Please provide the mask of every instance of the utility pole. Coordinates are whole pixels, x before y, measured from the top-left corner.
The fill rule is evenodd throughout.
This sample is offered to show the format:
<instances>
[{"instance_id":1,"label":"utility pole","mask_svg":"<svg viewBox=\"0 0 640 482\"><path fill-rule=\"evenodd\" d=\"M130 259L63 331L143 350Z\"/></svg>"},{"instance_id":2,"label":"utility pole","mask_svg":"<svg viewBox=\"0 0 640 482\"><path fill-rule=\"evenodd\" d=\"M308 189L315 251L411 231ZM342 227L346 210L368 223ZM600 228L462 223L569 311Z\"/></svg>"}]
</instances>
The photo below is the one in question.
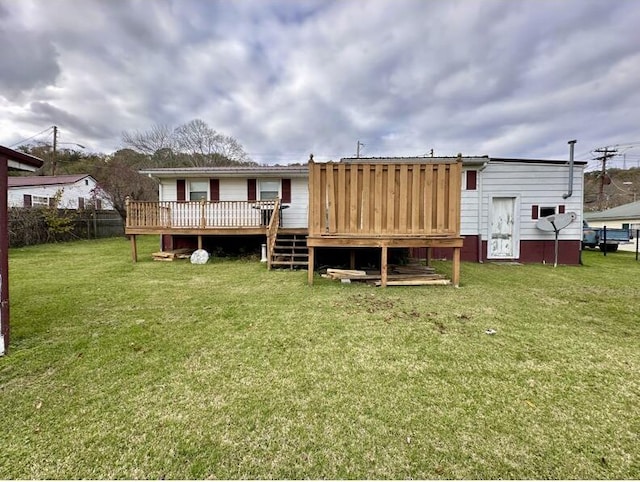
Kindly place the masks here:
<instances>
[{"instance_id":1,"label":"utility pole","mask_svg":"<svg viewBox=\"0 0 640 482\"><path fill-rule=\"evenodd\" d=\"M53 129L53 140L52 161L52 175L55 176L56 174L56 165L57 161L56 157L57 153L57 132L58 128L54 124Z\"/></svg>"},{"instance_id":2,"label":"utility pole","mask_svg":"<svg viewBox=\"0 0 640 482\"><path fill-rule=\"evenodd\" d=\"M364 147L365 145L358 140L357 143L357 147L356 158L360 158L360 147Z\"/></svg>"},{"instance_id":3,"label":"utility pole","mask_svg":"<svg viewBox=\"0 0 640 482\"><path fill-rule=\"evenodd\" d=\"M604 189L606 173L606 164L607 160L617 154L617 150L609 150L607 146L603 149L598 149L594 151L597 153L602 153L602 156L594 158L597 160L601 160L602 164L600 176L600 183L598 197L598 209L602 210L603 206L604 196Z\"/></svg>"}]
</instances>

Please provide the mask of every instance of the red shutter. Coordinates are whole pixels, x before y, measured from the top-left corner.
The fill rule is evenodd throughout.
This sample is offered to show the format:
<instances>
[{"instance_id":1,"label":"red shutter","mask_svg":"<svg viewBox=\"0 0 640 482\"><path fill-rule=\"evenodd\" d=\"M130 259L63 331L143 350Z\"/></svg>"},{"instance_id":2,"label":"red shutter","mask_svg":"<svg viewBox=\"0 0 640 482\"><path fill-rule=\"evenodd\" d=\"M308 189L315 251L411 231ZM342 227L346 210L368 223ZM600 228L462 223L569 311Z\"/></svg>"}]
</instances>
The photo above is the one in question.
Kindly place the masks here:
<instances>
[{"instance_id":1,"label":"red shutter","mask_svg":"<svg viewBox=\"0 0 640 482\"><path fill-rule=\"evenodd\" d=\"M177 200L180 201L185 201L186 199L186 181L183 179L177 179L176 181L177 193Z\"/></svg>"},{"instance_id":2,"label":"red shutter","mask_svg":"<svg viewBox=\"0 0 640 482\"><path fill-rule=\"evenodd\" d=\"M534 219L538 219L539 217L539 209L538 205L532 205L531 218Z\"/></svg>"},{"instance_id":3,"label":"red shutter","mask_svg":"<svg viewBox=\"0 0 640 482\"><path fill-rule=\"evenodd\" d=\"M102 208L102 200L100 199L96 199L96 208L97 210L101 210Z\"/></svg>"},{"instance_id":4,"label":"red shutter","mask_svg":"<svg viewBox=\"0 0 640 482\"><path fill-rule=\"evenodd\" d=\"M216 202L220 200L220 190L219 179L211 179L209 180L210 194L210 201L212 201Z\"/></svg>"},{"instance_id":5,"label":"red shutter","mask_svg":"<svg viewBox=\"0 0 640 482\"><path fill-rule=\"evenodd\" d=\"M82 197L78 197L78 209L82 209L81 210L85 208L85 199Z\"/></svg>"},{"instance_id":6,"label":"red shutter","mask_svg":"<svg viewBox=\"0 0 640 482\"><path fill-rule=\"evenodd\" d=\"M281 183L282 197L282 203L291 203L291 179L282 179Z\"/></svg>"},{"instance_id":7,"label":"red shutter","mask_svg":"<svg viewBox=\"0 0 640 482\"><path fill-rule=\"evenodd\" d=\"M32 207L32 196L28 194L24 194L23 197L23 206L26 207Z\"/></svg>"},{"instance_id":8,"label":"red shutter","mask_svg":"<svg viewBox=\"0 0 640 482\"><path fill-rule=\"evenodd\" d=\"M256 201L257 199L257 183L256 179L248 179L247 181L248 201Z\"/></svg>"},{"instance_id":9,"label":"red shutter","mask_svg":"<svg viewBox=\"0 0 640 482\"><path fill-rule=\"evenodd\" d=\"M558 213L560 214L565 213L565 205L559 205L558 209Z\"/></svg>"},{"instance_id":10,"label":"red shutter","mask_svg":"<svg viewBox=\"0 0 640 482\"><path fill-rule=\"evenodd\" d=\"M477 171L475 170L467 170L466 173L466 189L469 190L476 190L477 188Z\"/></svg>"}]
</instances>

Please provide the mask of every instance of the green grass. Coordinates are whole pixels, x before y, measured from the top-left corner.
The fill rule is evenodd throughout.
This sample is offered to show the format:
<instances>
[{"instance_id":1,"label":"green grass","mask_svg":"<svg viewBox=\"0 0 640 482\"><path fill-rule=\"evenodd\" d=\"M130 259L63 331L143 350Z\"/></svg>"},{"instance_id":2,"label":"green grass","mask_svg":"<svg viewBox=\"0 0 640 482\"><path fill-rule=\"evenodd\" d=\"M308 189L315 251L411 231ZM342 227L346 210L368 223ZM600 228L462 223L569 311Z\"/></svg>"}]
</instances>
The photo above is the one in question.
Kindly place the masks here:
<instances>
[{"instance_id":1,"label":"green grass","mask_svg":"<svg viewBox=\"0 0 640 482\"><path fill-rule=\"evenodd\" d=\"M143 238L139 246L140 262L131 264L128 241L121 239L81 242L16 249L10 252L12 335L10 354L0 359L0 478L43 479L271 478L458 479L640 479L640 265L630 253L584 253L584 267L518 266L462 263L461 287L372 287L317 279L313 287L306 286L306 272L268 271L257 261L216 259L204 265L151 262L149 254L157 248L157 238ZM496 336L485 335L486 328L498 330ZM451 266L444 262L437 267L446 272Z\"/></svg>"}]
</instances>

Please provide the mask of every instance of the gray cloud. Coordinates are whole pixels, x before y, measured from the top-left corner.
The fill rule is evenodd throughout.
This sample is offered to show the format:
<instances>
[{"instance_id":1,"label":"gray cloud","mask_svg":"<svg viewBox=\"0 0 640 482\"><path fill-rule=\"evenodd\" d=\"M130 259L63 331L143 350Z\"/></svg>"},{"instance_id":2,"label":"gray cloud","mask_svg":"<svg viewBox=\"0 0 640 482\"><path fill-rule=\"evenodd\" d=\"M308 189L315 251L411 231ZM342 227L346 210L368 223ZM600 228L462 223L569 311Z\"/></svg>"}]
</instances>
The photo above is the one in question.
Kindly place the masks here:
<instances>
[{"instance_id":1,"label":"gray cloud","mask_svg":"<svg viewBox=\"0 0 640 482\"><path fill-rule=\"evenodd\" d=\"M585 149L638 139L640 96L637 87L640 71L639 34L640 4L632 0L440 1L400 0L290 2L285 0L228 2L198 0L134 2L24 0L0 3L0 17L13 30L0 29L0 40L14 43L0 54L0 60L16 68L0 73L0 143L11 144L47 127L43 123L61 125L77 141L107 152L118 149L122 130L146 129L155 124L176 125L199 117L216 130L235 137L261 162L301 161L312 151L319 160L354 154L357 139L365 143L365 155L420 155L434 148L437 154L449 155L454 153L551 157L566 156L566 140L577 137Z\"/></svg>"}]
</instances>

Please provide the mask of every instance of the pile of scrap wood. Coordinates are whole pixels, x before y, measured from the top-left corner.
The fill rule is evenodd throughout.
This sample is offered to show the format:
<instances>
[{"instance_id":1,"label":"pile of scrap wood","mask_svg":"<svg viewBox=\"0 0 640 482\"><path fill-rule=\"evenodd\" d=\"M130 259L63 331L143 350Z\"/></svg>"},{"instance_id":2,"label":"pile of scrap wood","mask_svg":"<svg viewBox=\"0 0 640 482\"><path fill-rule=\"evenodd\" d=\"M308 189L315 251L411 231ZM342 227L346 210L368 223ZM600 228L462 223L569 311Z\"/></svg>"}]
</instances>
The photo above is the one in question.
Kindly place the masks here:
<instances>
[{"instance_id":1,"label":"pile of scrap wood","mask_svg":"<svg viewBox=\"0 0 640 482\"><path fill-rule=\"evenodd\" d=\"M189 248L183 248L167 251L163 251L152 253L153 260L158 261L172 261L175 259L189 259L194 250Z\"/></svg>"},{"instance_id":2,"label":"pile of scrap wood","mask_svg":"<svg viewBox=\"0 0 640 482\"><path fill-rule=\"evenodd\" d=\"M449 285L450 281L440 274L436 274L434 268L415 264L407 265L389 265L387 277L387 286L408 286L431 285ZM330 279L339 280L344 283L357 282L365 282L377 286L381 286L381 276L380 271L364 270L358 270L336 269L330 268L321 276Z\"/></svg>"}]
</instances>

